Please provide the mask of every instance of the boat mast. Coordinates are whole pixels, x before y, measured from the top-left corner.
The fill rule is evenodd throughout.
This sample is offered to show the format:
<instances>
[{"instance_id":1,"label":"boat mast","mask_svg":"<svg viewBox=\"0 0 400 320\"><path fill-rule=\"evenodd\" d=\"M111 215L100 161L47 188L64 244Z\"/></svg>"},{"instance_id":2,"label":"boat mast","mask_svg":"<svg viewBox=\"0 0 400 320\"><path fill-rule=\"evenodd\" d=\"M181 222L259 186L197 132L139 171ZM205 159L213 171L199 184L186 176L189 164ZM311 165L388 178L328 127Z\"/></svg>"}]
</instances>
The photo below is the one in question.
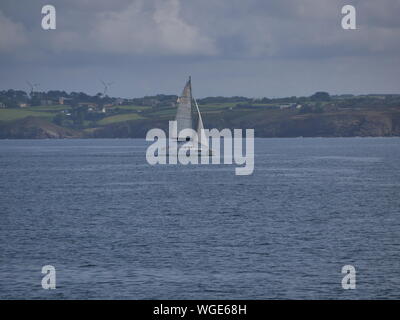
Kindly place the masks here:
<instances>
[{"instance_id":1,"label":"boat mast","mask_svg":"<svg viewBox=\"0 0 400 320\"><path fill-rule=\"evenodd\" d=\"M184 129L188 129L188 128L192 129L193 126L192 121L192 97L191 78L190 75L181 95L178 99L178 106L175 121L176 119L177 131L177 138L176 136L177 141L189 141L188 137L180 136L180 132Z\"/></svg>"}]
</instances>

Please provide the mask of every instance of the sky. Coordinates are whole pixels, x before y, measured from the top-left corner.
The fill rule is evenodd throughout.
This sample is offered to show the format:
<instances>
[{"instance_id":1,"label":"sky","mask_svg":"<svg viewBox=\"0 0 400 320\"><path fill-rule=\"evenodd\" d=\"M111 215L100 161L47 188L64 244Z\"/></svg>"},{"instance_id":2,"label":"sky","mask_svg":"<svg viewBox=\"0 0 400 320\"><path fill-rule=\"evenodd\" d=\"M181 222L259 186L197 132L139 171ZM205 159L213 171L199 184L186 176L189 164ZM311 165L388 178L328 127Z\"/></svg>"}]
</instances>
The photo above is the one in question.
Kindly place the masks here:
<instances>
[{"instance_id":1,"label":"sky","mask_svg":"<svg viewBox=\"0 0 400 320\"><path fill-rule=\"evenodd\" d=\"M17 89L28 91L27 81L39 84L40 91L55 90L78 91L95 94L104 90L100 81L113 82L108 95L129 98L157 94L180 94L188 76L192 76L193 92L196 97L217 96L277 97L296 96L308 96L319 90L337 94L400 93L400 0L394 0L189 0L0 0L0 90ZM341 27L342 7L348 3L356 8L356 30L345 30ZM43 30L41 8L49 3L56 8L56 30Z\"/></svg>"}]
</instances>

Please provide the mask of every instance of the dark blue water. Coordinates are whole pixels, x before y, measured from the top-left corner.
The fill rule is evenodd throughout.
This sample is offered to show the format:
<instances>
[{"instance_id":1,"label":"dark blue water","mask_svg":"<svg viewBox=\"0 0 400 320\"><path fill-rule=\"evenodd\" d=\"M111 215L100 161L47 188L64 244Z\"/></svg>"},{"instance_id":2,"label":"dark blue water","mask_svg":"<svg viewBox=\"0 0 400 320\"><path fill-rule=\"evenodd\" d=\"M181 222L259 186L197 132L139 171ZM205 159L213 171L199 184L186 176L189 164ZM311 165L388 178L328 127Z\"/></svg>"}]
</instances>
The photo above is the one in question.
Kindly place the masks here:
<instances>
[{"instance_id":1,"label":"dark blue water","mask_svg":"<svg viewBox=\"0 0 400 320\"><path fill-rule=\"evenodd\" d=\"M345 138L331 139L315 138L311 139L256 139L255 172L250 176L235 176L233 165L171 165L149 166L145 159L146 142L142 140L78 140L0 141L0 298L137 299L206 299L326 298L331 299L400 298L400 138ZM57 290L44 290L41 286L41 267L48 264L53 265L57 272ZM343 290L341 268L348 263L355 266L357 273L356 290Z\"/></svg>"}]
</instances>

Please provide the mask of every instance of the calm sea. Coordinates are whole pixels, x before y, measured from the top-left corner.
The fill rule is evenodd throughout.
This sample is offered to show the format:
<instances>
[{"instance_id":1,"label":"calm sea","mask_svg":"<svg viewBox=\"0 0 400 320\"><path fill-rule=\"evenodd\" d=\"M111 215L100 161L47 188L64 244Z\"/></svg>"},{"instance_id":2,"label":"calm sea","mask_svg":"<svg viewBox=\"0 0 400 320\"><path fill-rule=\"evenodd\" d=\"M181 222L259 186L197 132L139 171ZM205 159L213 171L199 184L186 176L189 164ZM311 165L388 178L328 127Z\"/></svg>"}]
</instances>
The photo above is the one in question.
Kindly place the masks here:
<instances>
[{"instance_id":1,"label":"calm sea","mask_svg":"<svg viewBox=\"0 0 400 320\"><path fill-rule=\"evenodd\" d=\"M400 138L300 138L296 139L255 139L255 170L252 176L235 176L234 165L148 165L145 159L146 142L142 140L0 140L0 298L121 299L255 299L305 298L320 299L400 298ZM57 289L44 291L41 286L43 265L53 265L56 269ZM341 268L350 264L356 268L356 290L343 290Z\"/></svg>"}]
</instances>

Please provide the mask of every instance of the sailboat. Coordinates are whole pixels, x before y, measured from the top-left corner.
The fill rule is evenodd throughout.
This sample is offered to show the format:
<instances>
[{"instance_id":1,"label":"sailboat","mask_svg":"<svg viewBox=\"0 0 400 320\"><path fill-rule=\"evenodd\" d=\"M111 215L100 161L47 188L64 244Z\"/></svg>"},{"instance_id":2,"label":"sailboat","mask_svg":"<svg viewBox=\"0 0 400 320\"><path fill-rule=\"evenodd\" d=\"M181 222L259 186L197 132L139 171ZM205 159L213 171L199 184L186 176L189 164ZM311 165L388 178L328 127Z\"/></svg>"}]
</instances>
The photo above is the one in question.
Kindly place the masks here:
<instances>
[{"instance_id":1,"label":"sailboat","mask_svg":"<svg viewBox=\"0 0 400 320\"><path fill-rule=\"evenodd\" d=\"M207 156L212 156L213 152L209 147L208 138L205 134L204 129L203 122L199 107L196 100L192 95L191 77L190 75L181 95L177 101L178 106L175 119L176 127L174 131L178 135L171 137L177 141L179 150L183 149L192 154L195 154ZM182 130L187 129L193 129L192 113L193 105L194 105L198 116L197 131L197 135L190 137L182 134Z\"/></svg>"}]
</instances>

